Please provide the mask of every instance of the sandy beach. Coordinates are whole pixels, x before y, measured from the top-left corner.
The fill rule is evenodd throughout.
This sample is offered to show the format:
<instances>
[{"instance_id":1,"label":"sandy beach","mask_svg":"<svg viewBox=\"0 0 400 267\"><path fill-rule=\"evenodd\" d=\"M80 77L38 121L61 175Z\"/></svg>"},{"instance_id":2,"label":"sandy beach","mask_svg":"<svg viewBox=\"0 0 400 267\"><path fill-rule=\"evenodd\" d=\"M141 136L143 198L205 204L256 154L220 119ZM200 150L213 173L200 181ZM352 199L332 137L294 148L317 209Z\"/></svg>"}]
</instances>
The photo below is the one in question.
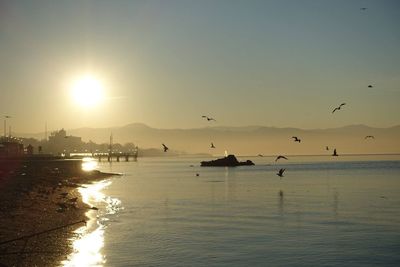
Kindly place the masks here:
<instances>
[{"instance_id":1,"label":"sandy beach","mask_svg":"<svg viewBox=\"0 0 400 267\"><path fill-rule=\"evenodd\" d=\"M85 225L86 218L85 213L90 207L83 203L77 189L80 185L101 179L108 175L97 172L93 172L71 177L58 174L34 175L21 175L2 177L0 181L0 266L58 266L62 260L65 260L72 250L70 241L74 234L74 230Z\"/></svg>"}]
</instances>

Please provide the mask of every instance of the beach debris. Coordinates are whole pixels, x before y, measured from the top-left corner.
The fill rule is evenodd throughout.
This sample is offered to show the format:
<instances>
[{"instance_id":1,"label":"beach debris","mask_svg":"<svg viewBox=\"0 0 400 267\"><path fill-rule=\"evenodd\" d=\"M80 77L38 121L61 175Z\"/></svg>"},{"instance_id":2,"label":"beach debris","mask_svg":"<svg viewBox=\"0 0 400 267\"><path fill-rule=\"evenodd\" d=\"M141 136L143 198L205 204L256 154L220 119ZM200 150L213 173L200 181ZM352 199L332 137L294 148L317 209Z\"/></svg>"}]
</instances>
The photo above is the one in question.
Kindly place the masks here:
<instances>
[{"instance_id":1,"label":"beach debris","mask_svg":"<svg viewBox=\"0 0 400 267\"><path fill-rule=\"evenodd\" d=\"M93 206L91 207L90 208L90 209L95 210L99 210L97 207Z\"/></svg>"},{"instance_id":2,"label":"beach debris","mask_svg":"<svg viewBox=\"0 0 400 267\"><path fill-rule=\"evenodd\" d=\"M3 241L0 242L0 245L2 245L6 244L20 240L27 240L30 238L47 233L62 229L66 227L67 227L78 224L83 223L87 224L88 223L84 220L79 220L81 221L78 221L70 223L52 228L48 229L38 232L27 235L25 235L21 236L21 232L19 232L17 233L18 237L16 238L11 239Z\"/></svg>"},{"instance_id":3,"label":"beach debris","mask_svg":"<svg viewBox=\"0 0 400 267\"><path fill-rule=\"evenodd\" d=\"M55 203L58 205L58 208L55 210L60 213L62 212L65 212L68 208L67 204L65 203L57 202L59 203Z\"/></svg>"},{"instance_id":4,"label":"beach debris","mask_svg":"<svg viewBox=\"0 0 400 267\"><path fill-rule=\"evenodd\" d=\"M75 197L67 200L70 202L77 202L78 198L79 197Z\"/></svg>"}]
</instances>

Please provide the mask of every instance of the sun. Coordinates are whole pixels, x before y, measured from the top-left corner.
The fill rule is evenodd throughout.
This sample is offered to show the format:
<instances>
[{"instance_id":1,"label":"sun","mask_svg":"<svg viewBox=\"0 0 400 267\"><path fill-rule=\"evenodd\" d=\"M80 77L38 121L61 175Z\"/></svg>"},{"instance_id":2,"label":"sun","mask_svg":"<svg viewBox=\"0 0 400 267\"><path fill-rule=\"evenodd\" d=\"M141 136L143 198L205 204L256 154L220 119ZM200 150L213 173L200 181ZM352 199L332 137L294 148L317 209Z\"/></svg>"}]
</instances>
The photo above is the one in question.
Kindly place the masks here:
<instances>
[{"instance_id":1,"label":"sun","mask_svg":"<svg viewBox=\"0 0 400 267\"><path fill-rule=\"evenodd\" d=\"M90 75L86 75L78 79L72 84L71 91L73 99L75 103L82 107L88 108L96 106L100 104L104 99L104 88L100 80L95 77Z\"/></svg>"}]
</instances>

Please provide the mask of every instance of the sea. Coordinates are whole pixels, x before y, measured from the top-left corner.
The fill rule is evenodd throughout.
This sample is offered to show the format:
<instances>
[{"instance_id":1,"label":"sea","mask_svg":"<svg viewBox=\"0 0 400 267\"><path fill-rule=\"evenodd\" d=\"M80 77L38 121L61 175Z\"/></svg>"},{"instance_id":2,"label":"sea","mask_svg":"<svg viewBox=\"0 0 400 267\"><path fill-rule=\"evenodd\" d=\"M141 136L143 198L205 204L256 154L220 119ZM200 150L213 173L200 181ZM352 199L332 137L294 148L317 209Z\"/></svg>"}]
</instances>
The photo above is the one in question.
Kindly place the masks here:
<instances>
[{"instance_id":1,"label":"sea","mask_svg":"<svg viewBox=\"0 0 400 267\"><path fill-rule=\"evenodd\" d=\"M252 160L256 166L226 167L200 167L200 162L212 158L179 157L140 158L136 161L124 162L91 162L101 171L123 174L80 188L84 201L94 208L86 213L91 219L88 226L78 229L73 243L75 251L61 265L68 266L263 266L400 266L400 155L355 155L334 157L328 156L293 156L275 162L275 157L239 157L239 160ZM281 168L285 169L283 178L275 175Z\"/></svg>"}]
</instances>

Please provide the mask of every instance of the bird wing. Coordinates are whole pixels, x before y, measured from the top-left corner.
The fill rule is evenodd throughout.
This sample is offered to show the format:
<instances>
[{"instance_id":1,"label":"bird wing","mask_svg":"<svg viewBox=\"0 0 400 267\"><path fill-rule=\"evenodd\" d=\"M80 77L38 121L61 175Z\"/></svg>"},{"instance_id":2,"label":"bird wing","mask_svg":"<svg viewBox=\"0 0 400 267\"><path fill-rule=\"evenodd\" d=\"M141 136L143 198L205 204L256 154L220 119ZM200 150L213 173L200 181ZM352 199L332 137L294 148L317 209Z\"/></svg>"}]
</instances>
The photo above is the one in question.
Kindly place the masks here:
<instances>
[{"instance_id":1,"label":"bird wing","mask_svg":"<svg viewBox=\"0 0 400 267\"><path fill-rule=\"evenodd\" d=\"M347 104L345 103L343 103L339 106L341 107Z\"/></svg>"},{"instance_id":2,"label":"bird wing","mask_svg":"<svg viewBox=\"0 0 400 267\"><path fill-rule=\"evenodd\" d=\"M333 113L337 110L338 110L340 109L336 107L332 112Z\"/></svg>"}]
</instances>

